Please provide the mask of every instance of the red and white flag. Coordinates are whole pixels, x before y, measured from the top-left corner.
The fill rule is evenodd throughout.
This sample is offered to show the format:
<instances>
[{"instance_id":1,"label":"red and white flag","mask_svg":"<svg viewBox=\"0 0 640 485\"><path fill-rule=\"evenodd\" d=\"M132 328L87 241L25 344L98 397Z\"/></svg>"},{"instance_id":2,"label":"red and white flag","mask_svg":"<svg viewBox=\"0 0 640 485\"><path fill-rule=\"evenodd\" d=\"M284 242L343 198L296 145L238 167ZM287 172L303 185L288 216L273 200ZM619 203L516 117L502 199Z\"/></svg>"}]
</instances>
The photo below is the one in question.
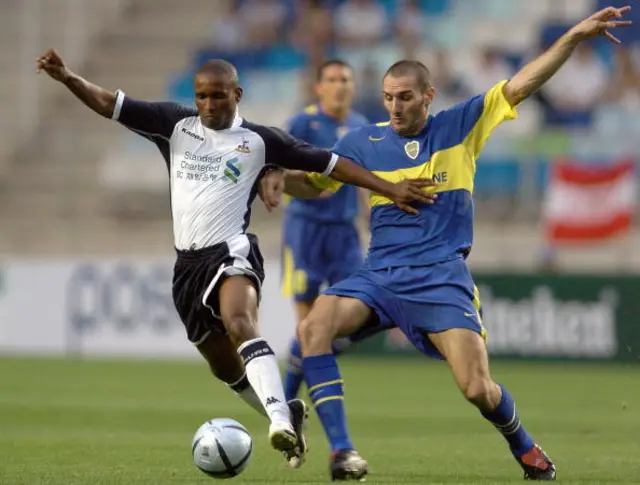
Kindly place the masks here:
<instances>
[{"instance_id":1,"label":"red and white flag","mask_svg":"<svg viewBox=\"0 0 640 485\"><path fill-rule=\"evenodd\" d=\"M637 179L634 160L623 160L614 164L602 165L588 165L571 162L562 162L553 165L544 207L546 238L550 243L585 243L602 241L623 234L631 228L637 201Z\"/></svg>"}]
</instances>

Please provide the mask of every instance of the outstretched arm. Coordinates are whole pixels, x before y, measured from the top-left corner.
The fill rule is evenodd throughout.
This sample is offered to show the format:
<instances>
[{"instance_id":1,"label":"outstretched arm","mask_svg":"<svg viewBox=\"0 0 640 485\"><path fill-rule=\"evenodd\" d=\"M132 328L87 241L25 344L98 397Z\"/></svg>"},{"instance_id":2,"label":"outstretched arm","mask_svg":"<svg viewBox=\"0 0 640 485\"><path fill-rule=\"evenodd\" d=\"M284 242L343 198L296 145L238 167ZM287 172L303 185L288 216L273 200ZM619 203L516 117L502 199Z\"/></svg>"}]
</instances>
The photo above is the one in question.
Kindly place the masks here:
<instances>
[{"instance_id":1,"label":"outstretched arm","mask_svg":"<svg viewBox=\"0 0 640 485\"><path fill-rule=\"evenodd\" d=\"M95 112L105 117L112 118L116 104L116 93L91 83L68 69L60 55L55 50L51 49L37 60L37 72L46 72L51 78L62 83L77 97L87 106Z\"/></svg>"},{"instance_id":2,"label":"outstretched arm","mask_svg":"<svg viewBox=\"0 0 640 485\"><path fill-rule=\"evenodd\" d=\"M71 72L57 52L50 50L37 60L37 72L45 71L51 78L62 83L79 99L88 107L100 115L117 121L126 127L142 136L155 142L162 140L168 143L176 123L180 120L198 114L195 110L170 102L150 102L138 100L128 97L121 91L112 92L94 84Z\"/></svg>"},{"instance_id":3,"label":"outstretched arm","mask_svg":"<svg viewBox=\"0 0 640 485\"><path fill-rule=\"evenodd\" d=\"M395 202L399 207L407 212L417 214L418 210L408 204L414 201L431 204L435 196L424 191L426 187L436 185L431 179L408 179L395 183L382 179L370 171L349 159L323 149L317 148L294 138L280 129L255 125L253 129L261 136L265 143L266 151L265 160L267 164L279 166L285 169L319 173L336 181L365 188L380 194Z\"/></svg>"},{"instance_id":4,"label":"outstretched arm","mask_svg":"<svg viewBox=\"0 0 640 485\"><path fill-rule=\"evenodd\" d=\"M559 70L572 54L579 43L599 36L603 36L614 43L621 42L608 31L613 28L630 26L633 22L618 20L631 9L630 5L622 8L609 7L598 12L578 24L565 33L551 48L520 70L504 87L504 95L511 106L516 106L540 88Z\"/></svg>"}]
</instances>

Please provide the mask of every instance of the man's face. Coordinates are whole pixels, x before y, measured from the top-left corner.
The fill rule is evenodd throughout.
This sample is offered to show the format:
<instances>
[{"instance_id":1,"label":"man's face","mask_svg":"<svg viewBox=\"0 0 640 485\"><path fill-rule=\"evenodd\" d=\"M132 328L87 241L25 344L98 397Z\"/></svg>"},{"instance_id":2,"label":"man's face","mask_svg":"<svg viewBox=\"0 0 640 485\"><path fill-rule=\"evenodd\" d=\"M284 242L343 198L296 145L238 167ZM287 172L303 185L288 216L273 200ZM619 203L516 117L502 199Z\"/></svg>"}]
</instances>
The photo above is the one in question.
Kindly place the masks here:
<instances>
[{"instance_id":1,"label":"man's face","mask_svg":"<svg viewBox=\"0 0 640 485\"><path fill-rule=\"evenodd\" d=\"M405 136L411 136L417 134L423 127L428 115L428 109L435 95L435 89L431 87L427 89L423 92L415 76L406 76L396 77L388 74L383 81L383 99L384 105L389 114L392 128L399 134Z\"/></svg>"},{"instance_id":2,"label":"man's face","mask_svg":"<svg viewBox=\"0 0 640 485\"><path fill-rule=\"evenodd\" d=\"M355 85L352 71L349 67L338 65L329 65L323 71L322 77L316 84L316 92L321 103L333 109L342 111L350 108L354 98L355 92Z\"/></svg>"},{"instance_id":3,"label":"man's face","mask_svg":"<svg viewBox=\"0 0 640 485\"><path fill-rule=\"evenodd\" d=\"M242 95L242 89L236 85L235 81L230 76L204 72L196 75L194 82L195 102L199 115L204 126L214 130L220 130L229 128L233 121L238 103Z\"/></svg>"}]
</instances>

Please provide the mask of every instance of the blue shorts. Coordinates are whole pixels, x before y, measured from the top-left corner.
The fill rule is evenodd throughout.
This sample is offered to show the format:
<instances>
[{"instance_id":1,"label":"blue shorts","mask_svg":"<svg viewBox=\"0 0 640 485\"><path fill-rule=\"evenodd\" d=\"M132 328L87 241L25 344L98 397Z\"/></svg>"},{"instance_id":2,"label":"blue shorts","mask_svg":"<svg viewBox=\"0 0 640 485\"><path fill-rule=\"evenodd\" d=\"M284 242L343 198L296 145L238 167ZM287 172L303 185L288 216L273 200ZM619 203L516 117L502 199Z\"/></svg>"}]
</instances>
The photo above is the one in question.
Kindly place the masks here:
<instances>
[{"instance_id":1,"label":"blue shorts","mask_svg":"<svg viewBox=\"0 0 640 485\"><path fill-rule=\"evenodd\" d=\"M414 346L419 350L429 356L442 359L443 357L430 341L427 334L436 333L455 328L465 328L479 333L485 339L486 333L482 323L481 308L478 292L464 260L460 258L449 261L421 267L401 267L378 270L362 269L350 277L326 290L324 294L356 298L371 308L377 317L368 322L350 337L352 341L356 342L384 330L399 327Z\"/></svg>"},{"instance_id":2,"label":"blue shorts","mask_svg":"<svg viewBox=\"0 0 640 485\"><path fill-rule=\"evenodd\" d=\"M282 295L292 297L297 301L312 301L319 295L321 287L324 283L332 285L355 273L362 266L363 256L357 229L353 223L342 223L330 224L293 216L286 216L284 226L284 244L282 260Z\"/></svg>"}]
</instances>

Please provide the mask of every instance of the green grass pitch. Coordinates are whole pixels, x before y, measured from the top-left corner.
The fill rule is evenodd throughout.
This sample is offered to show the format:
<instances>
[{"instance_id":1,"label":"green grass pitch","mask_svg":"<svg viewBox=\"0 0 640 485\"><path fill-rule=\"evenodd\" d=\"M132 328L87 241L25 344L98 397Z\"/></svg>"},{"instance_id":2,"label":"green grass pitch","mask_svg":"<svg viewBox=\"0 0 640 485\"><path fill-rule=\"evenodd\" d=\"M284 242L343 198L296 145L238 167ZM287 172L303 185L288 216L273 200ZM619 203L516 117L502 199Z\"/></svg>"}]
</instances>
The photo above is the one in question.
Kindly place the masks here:
<instances>
[{"instance_id":1,"label":"green grass pitch","mask_svg":"<svg viewBox=\"0 0 640 485\"><path fill-rule=\"evenodd\" d=\"M314 413L308 431L311 449L307 463L301 470L287 470L281 456L267 446L267 423L210 376L202 363L189 362L0 359L0 485L121 485L203 484L212 482L191 464L190 445L192 435L201 423L214 417L233 417L248 427L254 439L254 453L249 468L232 482L238 484L323 483L328 481L328 449ZM342 359L350 427L356 446L372 467L369 484L493 484L522 482L521 472L498 433L459 395L444 363L426 360L368 360L353 358ZM493 376L508 387L516 399L523 422L557 463L560 483L585 485L640 483L640 367L617 365L494 363Z\"/></svg>"}]
</instances>

